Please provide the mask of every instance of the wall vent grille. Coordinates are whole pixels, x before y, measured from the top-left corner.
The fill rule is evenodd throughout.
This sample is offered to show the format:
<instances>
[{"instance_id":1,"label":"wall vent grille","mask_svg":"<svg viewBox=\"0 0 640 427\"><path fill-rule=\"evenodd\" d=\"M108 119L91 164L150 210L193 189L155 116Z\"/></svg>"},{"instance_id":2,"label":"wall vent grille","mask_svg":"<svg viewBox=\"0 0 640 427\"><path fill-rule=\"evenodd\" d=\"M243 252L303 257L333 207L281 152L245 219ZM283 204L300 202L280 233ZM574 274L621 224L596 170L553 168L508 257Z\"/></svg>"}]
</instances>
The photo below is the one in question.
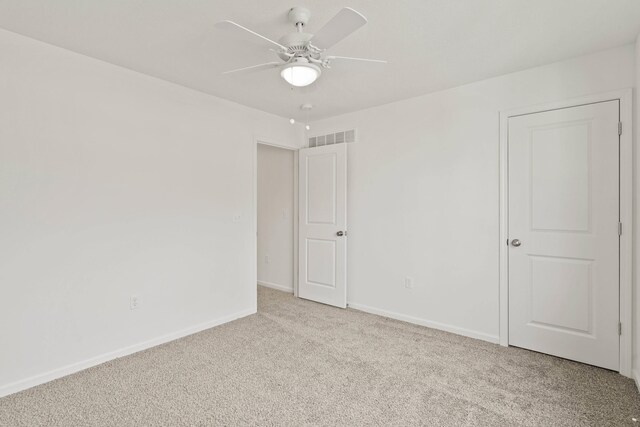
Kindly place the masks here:
<instances>
[{"instance_id":1,"label":"wall vent grille","mask_svg":"<svg viewBox=\"0 0 640 427\"><path fill-rule=\"evenodd\" d=\"M351 130L341 131L324 135L319 135L313 136L308 138L308 147L310 148L327 145L346 143L352 143L356 142L356 133L355 128Z\"/></svg>"}]
</instances>

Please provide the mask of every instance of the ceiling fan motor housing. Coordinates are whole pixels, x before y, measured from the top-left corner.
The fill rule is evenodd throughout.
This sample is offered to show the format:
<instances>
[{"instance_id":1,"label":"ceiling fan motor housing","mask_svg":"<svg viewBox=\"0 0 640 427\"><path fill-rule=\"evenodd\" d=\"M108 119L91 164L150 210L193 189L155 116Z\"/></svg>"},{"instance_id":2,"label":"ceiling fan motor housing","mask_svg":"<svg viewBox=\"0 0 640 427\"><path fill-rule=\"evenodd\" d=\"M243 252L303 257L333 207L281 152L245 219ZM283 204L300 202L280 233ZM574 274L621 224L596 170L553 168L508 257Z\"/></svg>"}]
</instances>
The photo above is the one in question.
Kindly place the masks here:
<instances>
[{"instance_id":1,"label":"ceiling fan motor housing","mask_svg":"<svg viewBox=\"0 0 640 427\"><path fill-rule=\"evenodd\" d=\"M300 32L294 32L285 35L279 39L279 43L287 47L287 52L289 55L300 56L310 56L309 46L309 42L313 35L308 33ZM286 61L290 57L283 53L278 53L281 59Z\"/></svg>"}]
</instances>

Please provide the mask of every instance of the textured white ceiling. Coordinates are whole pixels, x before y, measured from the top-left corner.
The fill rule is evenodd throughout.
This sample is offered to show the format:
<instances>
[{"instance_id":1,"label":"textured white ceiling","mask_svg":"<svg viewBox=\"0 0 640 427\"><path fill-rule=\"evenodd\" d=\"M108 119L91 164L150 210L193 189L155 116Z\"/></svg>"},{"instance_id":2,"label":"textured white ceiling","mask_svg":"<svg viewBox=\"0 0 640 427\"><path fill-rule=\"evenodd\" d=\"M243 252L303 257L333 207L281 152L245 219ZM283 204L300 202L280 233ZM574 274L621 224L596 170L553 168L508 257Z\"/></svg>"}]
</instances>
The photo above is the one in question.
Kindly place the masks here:
<instances>
[{"instance_id":1,"label":"textured white ceiling","mask_svg":"<svg viewBox=\"0 0 640 427\"><path fill-rule=\"evenodd\" d=\"M0 27L55 45L285 117L305 118L299 110L301 103L312 103L315 107L309 119L322 118L443 89L632 42L640 31L640 1L636 0L352 0L348 2L332 0L261 1L244 0L0 0ZM389 65L335 62L310 88L290 89L275 70L242 75L220 75L223 70L272 61L277 57L256 40L240 38L214 28L213 23L225 19L231 19L275 39L293 29L286 19L289 8L298 5L308 7L313 12L306 31L315 31L344 6L352 7L365 15L369 21L367 25L331 49L331 54L388 59Z\"/></svg>"}]
</instances>

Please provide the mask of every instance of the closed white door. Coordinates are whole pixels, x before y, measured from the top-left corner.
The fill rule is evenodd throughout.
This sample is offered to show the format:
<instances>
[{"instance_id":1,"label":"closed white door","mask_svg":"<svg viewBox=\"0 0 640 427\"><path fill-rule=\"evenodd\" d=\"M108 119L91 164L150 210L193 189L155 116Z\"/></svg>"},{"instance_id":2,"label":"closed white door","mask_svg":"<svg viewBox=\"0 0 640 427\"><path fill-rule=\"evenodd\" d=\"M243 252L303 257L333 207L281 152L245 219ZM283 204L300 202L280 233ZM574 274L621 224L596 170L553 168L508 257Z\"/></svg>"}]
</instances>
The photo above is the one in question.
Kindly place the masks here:
<instances>
[{"instance_id":1,"label":"closed white door","mask_svg":"<svg viewBox=\"0 0 640 427\"><path fill-rule=\"evenodd\" d=\"M619 367L619 101L616 100L513 117L508 121L509 315L509 344L614 370Z\"/></svg>"},{"instance_id":2,"label":"closed white door","mask_svg":"<svg viewBox=\"0 0 640 427\"><path fill-rule=\"evenodd\" d=\"M346 162L347 150L346 143L299 150L299 273L298 296L307 299L343 308L346 308L346 244L347 240L346 221L346 201L347 189Z\"/></svg>"}]
</instances>

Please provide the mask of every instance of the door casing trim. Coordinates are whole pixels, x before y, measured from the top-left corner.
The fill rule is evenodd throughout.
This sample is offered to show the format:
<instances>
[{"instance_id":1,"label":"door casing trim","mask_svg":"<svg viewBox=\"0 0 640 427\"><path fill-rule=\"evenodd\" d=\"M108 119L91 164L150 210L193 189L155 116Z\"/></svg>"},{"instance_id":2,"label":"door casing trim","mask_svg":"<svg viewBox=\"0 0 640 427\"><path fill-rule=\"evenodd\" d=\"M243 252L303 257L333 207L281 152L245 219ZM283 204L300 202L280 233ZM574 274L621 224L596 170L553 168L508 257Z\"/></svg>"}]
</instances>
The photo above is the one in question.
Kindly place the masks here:
<instances>
[{"instance_id":1,"label":"door casing trim","mask_svg":"<svg viewBox=\"0 0 640 427\"><path fill-rule=\"evenodd\" d=\"M620 273L619 312L622 329L619 352L620 359L619 368L620 375L632 377L632 348L633 326L632 314L633 304L632 296L633 282L632 270L633 254L633 124L632 108L633 89L629 88L620 90L538 105L500 111L499 162L500 168L499 191L499 211L500 217L499 244L499 344L507 347L509 343L508 306L508 193L508 122L511 117L615 100L620 101L620 119L623 129L620 139L620 220L623 225L623 231L620 237Z\"/></svg>"}]
</instances>

